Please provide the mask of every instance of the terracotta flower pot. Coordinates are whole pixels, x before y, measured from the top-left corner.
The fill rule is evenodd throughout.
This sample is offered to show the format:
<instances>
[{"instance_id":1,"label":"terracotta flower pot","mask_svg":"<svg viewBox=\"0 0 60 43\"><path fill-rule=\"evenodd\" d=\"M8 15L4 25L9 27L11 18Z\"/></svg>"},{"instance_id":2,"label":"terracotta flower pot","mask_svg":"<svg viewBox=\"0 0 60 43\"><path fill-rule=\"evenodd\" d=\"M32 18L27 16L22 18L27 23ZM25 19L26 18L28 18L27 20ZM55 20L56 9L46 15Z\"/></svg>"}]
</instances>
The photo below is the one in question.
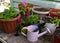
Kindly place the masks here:
<instances>
[{"instance_id":1,"label":"terracotta flower pot","mask_svg":"<svg viewBox=\"0 0 60 43\"><path fill-rule=\"evenodd\" d=\"M60 43L60 37L56 35L54 35L54 43Z\"/></svg>"},{"instance_id":2,"label":"terracotta flower pot","mask_svg":"<svg viewBox=\"0 0 60 43\"><path fill-rule=\"evenodd\" d=\"M59 28L57 29L56 30L56 31L54 35L54 43L60 43L60 28Z\"/></svg>"},{"instance_id":3,"label":"terracotta flower pot","mask_svg":"<svg viewBox=\"0 0 60 43\"><path fill-rule=\"evenodd\" d=\"M21 17L20 14L15 18L13 18L9 21L4 20L6 19L0 19L0 26L1 26L3 31L7 33L10 33L15 32L18 25L19 24L18 19Z\"/></svg>"},{"instance_id":4,"label":"terracotta flower pot","mask_svg":"<svg viewBox=\"0 0 60 43\"><path fill-rule=\"evenodd\" d=\"M60 18L60 9L50 9L50 16L52 17L56 17Z\"/></svg>"}]
</instances>

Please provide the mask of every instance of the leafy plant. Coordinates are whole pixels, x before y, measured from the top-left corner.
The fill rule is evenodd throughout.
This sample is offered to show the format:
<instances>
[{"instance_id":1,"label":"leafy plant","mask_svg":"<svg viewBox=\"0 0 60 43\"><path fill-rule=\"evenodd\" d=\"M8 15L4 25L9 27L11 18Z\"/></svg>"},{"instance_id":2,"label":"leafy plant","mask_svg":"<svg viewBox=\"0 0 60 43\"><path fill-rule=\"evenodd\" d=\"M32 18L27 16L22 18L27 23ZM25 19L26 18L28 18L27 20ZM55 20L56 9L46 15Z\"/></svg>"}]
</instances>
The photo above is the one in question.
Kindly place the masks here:
<instances>
[{"instance_id":1,"label":"leafy plant","mask_svg":"<svg viewBox=\"0 0 60 43\"><path fill-rule=\"evenodd\" d=\"M31 11L33 6L33 4L25 2L27 1L22 1L24 2L18 4L18 8L20 12L22 20L22 22L20 24L21 27L24 26L22 27L30 25L29 20L29 16L31 15ZM28 20L28 21L27 22L27 20Z\"/></svg>"},{"instance_id":2,"label":"leafy plant","mask_svg":"<svg viewBox=\"0 0 60 43\"><path fill-rule=\"evenodd\" d=\"M14 18L18 15L19 11L18 12L15 8L11 7L10 8L5 10L5 12L1 12L0 14L0 18L5 19L8 21L13 18Z\"/></svg>"},{"instance_id":3,"label":"leafy plant","mask_svg":"<svg viewBox=\"0 0 60 43\"><path fill-rule=\"evenodd\" d=\"M53 24L54 22L56 25L56 27L58 27L60 23L60 19L59 19L56 17L55 17L51 19L50 22L51 23Z\"/></svg>"},{"instance_id":4,"label":"leafy plant","mask_svg":"<svg viewBox=\"0 0 60 43\"><path fill-rule=\"evenodd\" d=\"M26 34L27 34L27 29L26 28L28 27L22 27L25 29L22 29L22 32Z\"/></svg>"},{"instance_id":5,"label":"leafy plant","mask_svg":"<svg viewBox=\"0 0 60 43\"><path fill-rule=\"evenodd\" d=\"M25 2L23 2L19 4L18 5L18 9L21 11L19 12L23 14L21 15L27 15L28 12L31 12L33 5L34 4L30 4L24 1ZM29 13L29 15L30 15L30 14Z\"/></svg>"},{"instance_id":6,"label":"leafy plant","mask_svg":"<svg viewBox=\"0 0 60 43\"><path fill-rule=\"evenodd\" d=\"M39 18L37 14L32 14L34 15L30 15L29 20L30 25L31 24L35 24L39 22Z\"/></svg>"}]
</instances>

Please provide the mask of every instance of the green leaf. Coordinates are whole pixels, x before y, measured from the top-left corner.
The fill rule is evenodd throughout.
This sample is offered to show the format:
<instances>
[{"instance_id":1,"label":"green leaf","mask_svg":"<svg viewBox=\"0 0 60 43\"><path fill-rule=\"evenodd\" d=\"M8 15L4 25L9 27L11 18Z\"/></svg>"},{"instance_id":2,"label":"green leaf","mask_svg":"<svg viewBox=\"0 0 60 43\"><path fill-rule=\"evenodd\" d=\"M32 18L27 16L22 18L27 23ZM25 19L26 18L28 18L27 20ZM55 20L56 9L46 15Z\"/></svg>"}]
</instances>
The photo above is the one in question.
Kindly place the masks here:
<instances>
[{"instance_id":1,"label":"green leaf","mask_svg":"<svg viewBox=\"0 0 60 43\"><path fill-rule=\"evenodd\" d=\"M40 18L36 15L31 15L30 18L30 20L29 20L31 24L34 23L38 23L39 19Z\"/></svg>"},{"instance_id":2,"label":"green leaf","mask_svg":"<svg viewBox=\"0 0 60 43\"><path fill-rule=\"evenodd\" d=\"M10 7L8 11L7 9L5 12L0 13L0 18L3 18L9 21L11 18L15 18L18 14L20 12L15 9L16 8Z\"/></svg>"},{"instance_id":3,"label":"green leaf","mask_svg":"<svg viewBox=\"0 0 60 43\"><path fill-rule=\"evenodd\" d=\"M0 18L4 18L2 13L1 15L0 13Z\"/></svg>"}]
</instances>

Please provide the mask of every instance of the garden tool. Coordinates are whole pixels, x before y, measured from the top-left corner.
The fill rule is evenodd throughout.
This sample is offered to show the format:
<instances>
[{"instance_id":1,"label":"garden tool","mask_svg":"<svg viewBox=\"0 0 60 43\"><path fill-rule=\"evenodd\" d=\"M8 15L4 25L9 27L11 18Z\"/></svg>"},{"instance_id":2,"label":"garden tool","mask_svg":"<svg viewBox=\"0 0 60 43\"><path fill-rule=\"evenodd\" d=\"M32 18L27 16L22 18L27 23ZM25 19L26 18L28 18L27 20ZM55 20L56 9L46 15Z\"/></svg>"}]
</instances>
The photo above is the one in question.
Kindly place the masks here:
<instances>
[{"instance_id":1,"label":"garden tool","mask_svg":"<svg viewBox=\"0 0 60 43\"><path fill-rule=\"evenodd\" d=\"M29 30L27 32L27 36L26 34L27 39L31 42L34 42L38 40L38 38L48 33L51 34L53 33L51 28L47 27L45 27L45 31L40 33L39 32L38 26L36 25L31 25L25 28L25 29ZM35 30L36 30L36 31L35 32Z\"/></svg>"}]
</instances>

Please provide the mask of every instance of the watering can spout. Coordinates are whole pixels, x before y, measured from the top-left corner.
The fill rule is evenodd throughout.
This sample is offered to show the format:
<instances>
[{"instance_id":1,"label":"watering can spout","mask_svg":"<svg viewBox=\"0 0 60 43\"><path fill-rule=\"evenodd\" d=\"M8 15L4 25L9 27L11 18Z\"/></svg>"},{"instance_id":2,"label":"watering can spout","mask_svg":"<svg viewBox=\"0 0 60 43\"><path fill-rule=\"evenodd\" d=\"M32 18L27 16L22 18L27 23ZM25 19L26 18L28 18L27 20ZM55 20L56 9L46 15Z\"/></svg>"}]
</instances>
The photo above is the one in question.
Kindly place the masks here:
<instances>
[{"instance_id":1,"label":"watering can spout","mask_svg":"<svg viewBox=\"0 0 60 43\"><path fill-rule=\"evenodd\" d=\"M47 33L49 31L45 31L41 33L37 36L40 37Z\"/></svg>"}]
</instances>

